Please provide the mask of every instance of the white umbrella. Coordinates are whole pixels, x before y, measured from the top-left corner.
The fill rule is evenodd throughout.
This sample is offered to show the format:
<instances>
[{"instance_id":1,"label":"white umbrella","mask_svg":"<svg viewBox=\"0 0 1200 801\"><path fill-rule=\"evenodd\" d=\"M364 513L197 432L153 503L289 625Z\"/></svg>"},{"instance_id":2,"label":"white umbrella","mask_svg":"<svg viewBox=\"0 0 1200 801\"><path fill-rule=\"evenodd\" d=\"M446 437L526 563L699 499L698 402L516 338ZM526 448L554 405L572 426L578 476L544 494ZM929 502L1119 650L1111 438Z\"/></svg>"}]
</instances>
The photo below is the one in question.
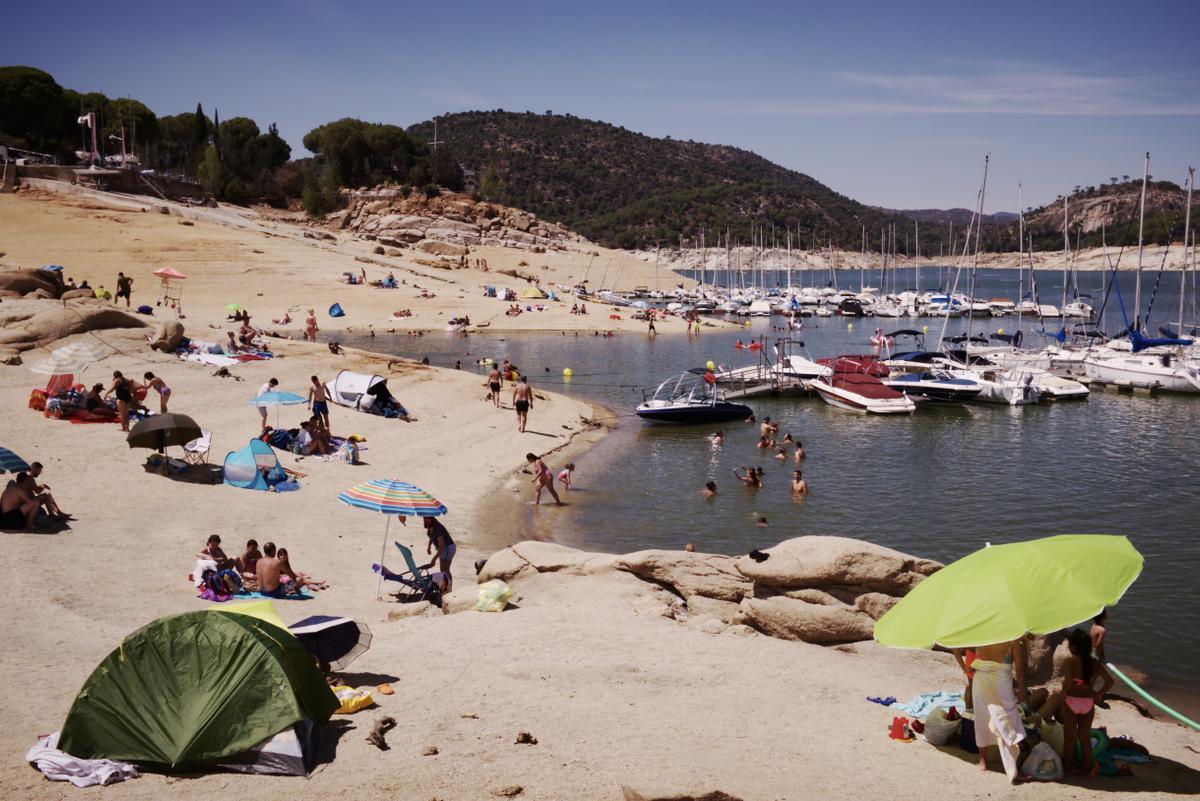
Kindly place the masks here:
<instances>
[{"instance_id":1,"label":"white umbrella","mask_svg":"<svg viewBox=\"0 0 1200 801\"><path fill-rule=\"evenodd\" d=\"M78 362L85 365L98 361L111 355L111 350L91 342L75 342L56 349L51 353L62 360Z\"/></svg>"},{"instance_id":2,"label":"white umbrella","mask_svg":"<svg viewBox=\"0 0 1200 801\"><path fill-rule=\"evenodd\" d=\"M86 365L78 361L54 357L41 360L30 367L31 372L49 376L72 375L81 371Z\"/></svg>"}]
</instances>

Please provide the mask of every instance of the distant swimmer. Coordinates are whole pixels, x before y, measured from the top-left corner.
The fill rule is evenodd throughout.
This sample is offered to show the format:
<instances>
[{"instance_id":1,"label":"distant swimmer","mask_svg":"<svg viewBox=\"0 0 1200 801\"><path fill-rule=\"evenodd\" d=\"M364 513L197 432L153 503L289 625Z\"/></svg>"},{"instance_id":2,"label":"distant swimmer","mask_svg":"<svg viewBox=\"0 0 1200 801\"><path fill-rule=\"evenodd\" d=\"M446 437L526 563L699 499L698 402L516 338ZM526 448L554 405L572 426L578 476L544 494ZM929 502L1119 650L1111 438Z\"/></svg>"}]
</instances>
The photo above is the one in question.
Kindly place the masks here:
<instances>
[{"instance_id":1,"label":"distant swimmer","mask_svg":"<svg viewBox=\"0 0 1200 801\"><path fill-rule=\"evenodd\" d=\"M803 478L801 469L793 470L791 488L794 496L806 496L808 493L808 486L806 480Z\"/></svg>"},{"instance_id":2,"label":"distant swimmer","mask_svg":"<svg viewBox=\"0 0 1200 801\"><path fill-rule=\"evenodd\" d=\"M734 477L743 483L747 488L756 489L761 488L762 484L762 475L761 468L756 469L743 466L740 470L744 471L744 475L740 474L736 469L732 471Z\"/></svg>"},{"instance_id":3,"label":"distant swimmer","mask_svg":"<svg viewBox=\"0 0 1200 801\"><path fill-rule=\"evenodd\" d=\"M715 481L708 481L700 492L703 497L711 499L717 495L717 489Z\"/></svg>"},{"instance_id":4,"label":"distant swimmer","mask_svg":"<svg viewBox=\"0 0 1200 801\"><path fill-rule=\"evenodd\" d=\"M794 460L797 465L806 458L804 449L802 444L799 440L795 442Z\"/></svg>"},{"instance_id":5,"label":"distant swimmer","mask_svg":"<svg viewBox=\"0 0 1200 801\"><path fill-rule=\"evenodd\" d=\"M724 436L723 431L719 430L712 435L711 440L712 447L717 448L722 446L724 441Z\"/></svg>"}]
</instances>

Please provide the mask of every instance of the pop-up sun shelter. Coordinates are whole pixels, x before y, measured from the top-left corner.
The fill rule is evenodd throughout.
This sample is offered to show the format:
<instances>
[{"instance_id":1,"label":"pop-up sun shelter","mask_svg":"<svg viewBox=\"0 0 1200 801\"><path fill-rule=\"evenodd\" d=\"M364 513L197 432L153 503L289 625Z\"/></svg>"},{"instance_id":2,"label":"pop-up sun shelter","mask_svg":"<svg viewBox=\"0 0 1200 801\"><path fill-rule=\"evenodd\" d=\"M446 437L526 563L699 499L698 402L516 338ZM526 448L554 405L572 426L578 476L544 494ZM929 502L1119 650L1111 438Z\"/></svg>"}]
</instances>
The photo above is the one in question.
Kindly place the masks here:
<instances>
[{"instance_id":1,"label":"pop-up sun shelter","mask_svg":"<svg viewBox=\"0 0 1200 801\"><path fill-rule=\"evenodd\" d=\"M163 617L129 635L91 674L77 696L66 719L58 745L64 752L81 759L105 758L170 772L221 767L253 773L305 775L312 769L318 746L317 724L327 721L339 705L309 654L290 633L253 616L196 611Z\"/></svg>"},{"instance_id":2,"label":"pop-up sun shelter","mask_svg":"<svg viewBox=\"0 0 1200 801\"><path fill-rule=\"evenodd\" d=\"M387 415L386 408L391 405L397 410L403 412L403 406L391 394L387 387L386 380L383 376L362 374L342 369L333 380L326 385L327 393L331 401L338 405L373 414Z\"/></svg>"},{"instance_id":3,"label":"pop-up sun shelter","mask_svg":"<svg viewBox=\"0 0 1200 801\"><path fill-rule=\"evenodd\" d=\"M224 483L240 488L266 491L272 486L286 481L287 477L273 449L260 439L252 439L246 447L226 454L223 469Z\"/></svg>"}]
</instances>

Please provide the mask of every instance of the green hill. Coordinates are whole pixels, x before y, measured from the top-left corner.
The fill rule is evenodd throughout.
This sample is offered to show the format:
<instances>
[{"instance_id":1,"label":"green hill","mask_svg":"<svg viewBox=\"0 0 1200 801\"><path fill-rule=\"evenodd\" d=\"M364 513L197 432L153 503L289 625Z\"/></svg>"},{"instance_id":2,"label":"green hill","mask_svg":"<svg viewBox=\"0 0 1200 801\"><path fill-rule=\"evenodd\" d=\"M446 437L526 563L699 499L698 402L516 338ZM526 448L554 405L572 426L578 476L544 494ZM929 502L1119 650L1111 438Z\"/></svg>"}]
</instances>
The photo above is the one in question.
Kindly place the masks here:
<instances>
[{"instance_id":1,"label":"green hill","mask_svg":"<svg viewBox=\"0 0 1200 801\"><path fill-rule=\"evenodd\" d=\"M752 226L775 227L777 242L784 243L786 229L799 230L810 246L814 231L821 246L831 237L836 245L858 248L862 224L875 233L895 216L847 198L808 176L779 166L751 152L734 147L646 136L614 125L563 115L493 111L450 114L438 118L438 136L465 166L478 170L481 193L488 199L534 212L542 218L564 224L601 244L619 247L677 245L680 237L694 238L705 229L710 246L728 229L736 241L750 243ZM424 142L433 138L433 122L411 126L408 132Z\"/></svg>"}]
</instances>

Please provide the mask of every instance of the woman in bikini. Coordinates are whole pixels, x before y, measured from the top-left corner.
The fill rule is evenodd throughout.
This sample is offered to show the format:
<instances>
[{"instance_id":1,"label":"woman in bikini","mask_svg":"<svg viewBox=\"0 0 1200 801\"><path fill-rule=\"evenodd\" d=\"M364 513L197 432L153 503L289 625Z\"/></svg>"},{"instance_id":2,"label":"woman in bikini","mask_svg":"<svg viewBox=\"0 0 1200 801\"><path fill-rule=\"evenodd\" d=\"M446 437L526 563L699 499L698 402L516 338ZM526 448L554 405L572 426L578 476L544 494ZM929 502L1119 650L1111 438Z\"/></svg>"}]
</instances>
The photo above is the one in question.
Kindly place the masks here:
<instances>
[{"instance_id":1,"label":"woman in bikini","mask_svg":"<svg viewBox=\"0 0 1200 801\"><path fill-rule=\"evenodd\" d=\"M1090 733L1095 713L1095 705L1113 685L1114 680L1103 664L1092 656L1092 645L1088 632L1082 629L1075 629L1069 634L1068 643L1071 654L1065 662L1061 691L1063 696L1064 705L1061 710L1064 726L1064 743L1063 764L1064 774L1071 774L1074 760L1074 745L1077 741L1081 747L1082 763L1075 771L1078 775L1087 775L1092 770L1092 749ZM1096 692L1095 685L1098 677L1101 681L1101 688Z\"/></svg>"},{"instance_id":2,"label":"woman in bikini","mask_svg":"<svg viewBox=\"0 0 1200 801\"><path fill-rule=\"evenodd\" d=\"M124 377L120 371L114 371L112 384L104 396L115 394L118 414L118 421L123 432L129 432L128 418L131 405L133 401L132 382Z\"/></svg>"},{"instance_id":3,"label":"woman in bikini","mask_svg":"<svg viewBox=\"0 0 1200 801\"><path fill-rule=\"evenodd\" d=\"M151 388L155 390L159 393L160 399L160 413L166 414L168 410L168 403L171 390L160 377L155 376L153 372L145 372L144 377L145 382L144 387L148 392Z\"/></svg>"},{"instance_id":4,"label":"woman in bikini","mask_svg":"<svg viewBox=\"0 0 1200 801\"><path fill-rule=\"evenodd\" d=\"M319 329L314 309L309 309L305 330L305 338L311 342L316 342L316 336Z\"/></svg>"},{"instance_id":5,"label":"woman in bikini","mask_svg":"<svg viewBox=\"0 0 1200 801\"><path fill-rule=\"evenodd\" d=\"M548 490L557 505L561 506L562 502L554 487L554 477L552 471L541 458L532 453L527 453L527 461L533 465L534 477L532 482L535 486L535 505L540 505L541 494L543 489Z\"/></svg>"}]
</instances>

